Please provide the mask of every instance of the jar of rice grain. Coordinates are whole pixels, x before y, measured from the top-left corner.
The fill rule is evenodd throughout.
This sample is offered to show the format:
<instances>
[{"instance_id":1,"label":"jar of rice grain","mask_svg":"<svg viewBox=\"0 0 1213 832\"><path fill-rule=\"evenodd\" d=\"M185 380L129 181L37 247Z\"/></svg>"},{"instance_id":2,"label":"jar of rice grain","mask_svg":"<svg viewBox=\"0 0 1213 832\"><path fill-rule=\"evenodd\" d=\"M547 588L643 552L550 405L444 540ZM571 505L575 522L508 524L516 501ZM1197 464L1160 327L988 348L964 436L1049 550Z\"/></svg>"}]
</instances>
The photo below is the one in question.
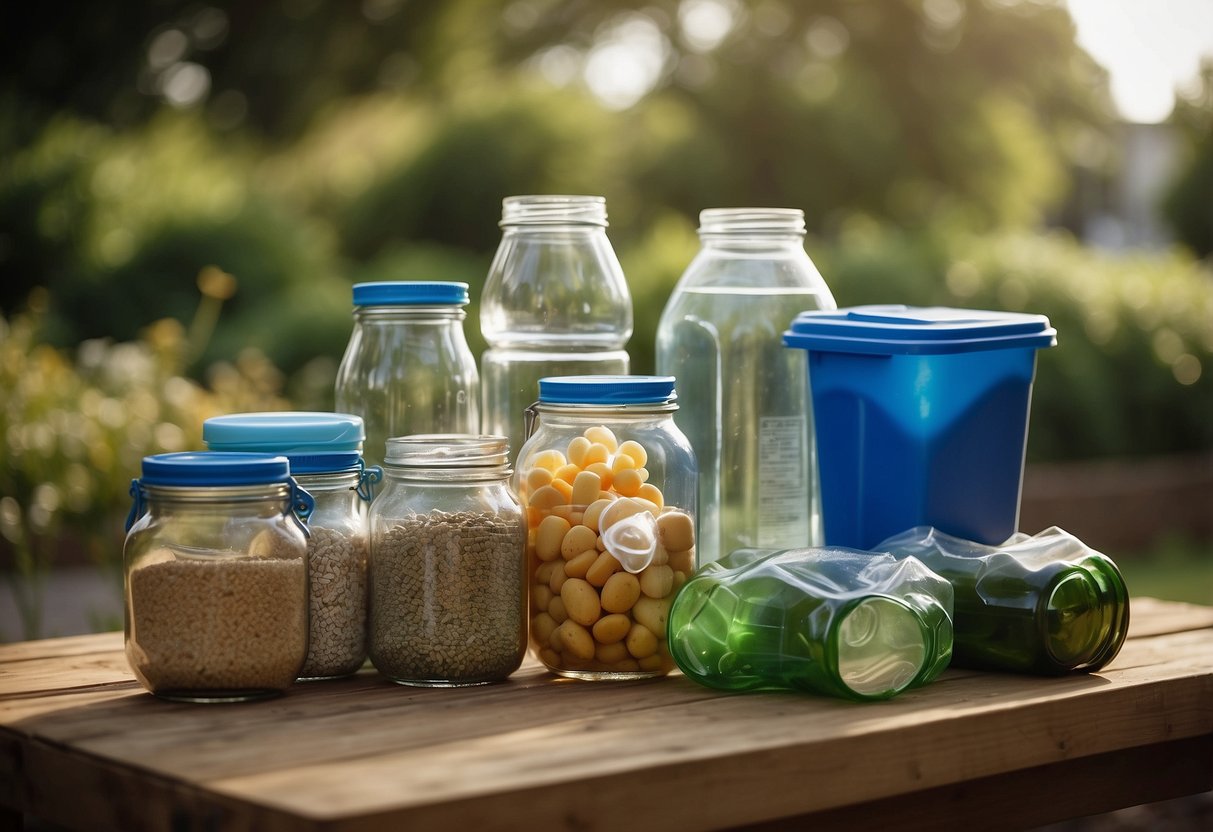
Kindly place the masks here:
<instances>
[{"instance_id":1,"label":"jar of rice grain","mask_svg":"<svg viewBox=\"0 0 1213 832\"><path fill-rule=\"evenodd\" d=\"M242 701L281 694L299 674L308 651L308 589L306 520L313 508L313 498L292 479L287 457L249 453L194 452L144 457L141 477L131 483L133 502L124 551L125 641L127 658L136 677L152 693L163 698L194 702Z\"/></svg>"},{"instance_id":2,"label":"jar of rice grain","mask_svg":"<svg viewBox=\"0 0 1213 832\"><path fill-rule=\"evenodd\" d=\"M231 414L209 418L203 423L203 438L210 450L283 454L289 459L292 476L314 498L315 508L308 521L310 597L309 651L299 679L310 681L343 677L355 673L366 659L366 524L371 488L382 476L378 466L366 467L361 454L365 433L363 419L353 414L311 412L266 412Z\"/></svg>"},{"instance_id":3,"label":"jar of rice grain","mask_svg":"<svg viewBox=\"0 0 1213 832\"><path fill-rule=\"evenodd\" d=\"M527 641L525 548L526 528L521 507L509 484L508 443L505 437L446 434L388 438L383 488L370 509L370 552L369 655L379 672L400 684L443 687L483 684L503 680L521 665Z\"/></svg>"}]
</instances>

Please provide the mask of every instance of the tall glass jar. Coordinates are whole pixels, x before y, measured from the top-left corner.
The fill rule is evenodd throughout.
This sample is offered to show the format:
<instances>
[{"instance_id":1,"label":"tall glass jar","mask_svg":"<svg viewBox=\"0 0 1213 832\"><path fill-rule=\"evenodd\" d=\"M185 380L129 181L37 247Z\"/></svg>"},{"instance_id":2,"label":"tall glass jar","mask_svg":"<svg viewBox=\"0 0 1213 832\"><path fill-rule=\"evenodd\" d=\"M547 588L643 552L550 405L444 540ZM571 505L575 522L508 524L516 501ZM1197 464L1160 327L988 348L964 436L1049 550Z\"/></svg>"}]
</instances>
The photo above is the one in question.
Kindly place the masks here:
<instances>
[{"instance_id":1,"label":"tall glass jar","mask_svg":"<svg viewBox=\"0 0 1213 832\"><path fill-rule=\"evenodd\" d=\"M837 308L833 296L804 249L805 223L800 209L735 208L702 210L699 231L702 247L677 284L659 320L656 347L657 372L676 376L683 395L676 421L694 446L700 468L699 523L700 563L710 563L739 547L791 548L822 543L821 515L812 414L808 395L806 357L784 347L781 338L796 314L805 310Z\"/></svg>"},{"instance_id":2,"label":"tall glass jar","mask_svg":"<svg viewBox=\"0 0 1213 832\"><path fill-rule=\"evenodd\" d=\"M310 597L309 649L300 679L315 680L347 676L357 671L366 659L366 611L367 509L370 499L370 487L382 477L379 467L366 468L360 454L365 434L363 420L356 415L309 412L238 413L207 419L203 425L203 438L210 450L278 453L287 456L294 479L314 498L315 507L309 519L308 545Z\"/></svg>"},{"instance_id":3,"label":"tall glass jar","mask_svg":"<svg viewBox=\"0 0 1213 832\"><path fill-rule=\"evenodd\" d=\"M465 282L364 282L353 286L354 328L336 377L336 409L363 417L367 436L364 455L368 465L381 463L387 438L418 433L476 433L479 429L479 373L462 328L469 291Z\"/></svg>"},{"instance_id":4,"label":"tall glass jar","mask_svg":"<svg viewBox=\"0 0 1213 832\"><path fill-rule=\"evenodd\" d=\"M436 687L478 685L502 680L519 667L526 650L525 522L520 504L509 484L508 444L503 436L448 435L403 436L387 440L384 487L371 506L369 643L371 661L382 674L401 684Z\"/></svg>"},{"instance_id":5,"label":"tall glass jar","mask_svg":"<svg viewBox=\"0 0 1213 832\"><path fill-rule=\"evenodd\" d=\"M672 376L582 376L541 379L538 400L528 411L535 429L519 453L516 486L527 510L532 649L549 669L563 676L591 680L636 679L664 675L674 667L667 644L667 620L672 598L696 567L696 545L694 531L697 473L694 452L672 418L677 410Z\"/></svg>"},{"instance_id":6,"label":"tall glass jar","mask_svg":"<svg viewBox=\"0 0 1213 832\"><path fill-rule=\"evenodd\" d=\"M284 692L298 675L308 652L307 548L304 523L314 503L289 475L289 461L283 456L202 452L158 455L143 458L142 477L131 482L133 501L124 549L125 649L133 673L148 691L163 698L194 702L237 701L267 697Z\"/></svg>"},{"instance_id":7,"label":"tall glass jar","mask_svg":"<svg viewBox=\"0 0 1213 832\"><path fill-rule=\"evenodd\" d=\"M491 265L480 306L481 330L490 348L482 355L482 430L508 437L513 452L517 452L525 437L522 413L536 398L538 381L541 377L575 374L623 374L629 371L629 357L624 349L633 329L632 302L622 268L606 234L607 218L604 198L599 196L512 196L503 200L502 238Z\"/></svg>"}]
</instances>

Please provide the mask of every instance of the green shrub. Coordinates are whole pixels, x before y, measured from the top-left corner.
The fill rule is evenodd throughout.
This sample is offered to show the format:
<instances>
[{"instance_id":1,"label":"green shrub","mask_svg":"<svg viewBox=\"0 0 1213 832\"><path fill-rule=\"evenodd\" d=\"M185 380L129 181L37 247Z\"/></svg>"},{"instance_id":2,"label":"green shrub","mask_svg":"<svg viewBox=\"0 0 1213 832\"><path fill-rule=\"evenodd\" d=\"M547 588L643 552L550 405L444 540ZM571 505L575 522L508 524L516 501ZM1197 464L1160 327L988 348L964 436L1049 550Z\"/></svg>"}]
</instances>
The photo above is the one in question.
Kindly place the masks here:
<instances>
[{"instance_id":1,"label":"green shrub","mask_svg":"<svg viewBox=\"0 0 1213 832\"><path fill-rule=\"evenodd\" d=\"M31 297L31 312L0 319L0 539L0 553L9 554L13 593L28 637L38 637L42 577L67 539L83 545L95 562L113 569L121 562L122 521L130 506L129 483L140 472L140 460L148 454L201 448L201 424L207 417L233 411L285 409L289 404L279 395L283 377L259 352L244 350L232 361L210 366L206 387L183 375L191 338L177 321L165 318L148 327L137 341L87 340L71 353L39 341L38 331L49 300L44 291L36 290Z\"/></svg>"},{"instance_id":2,"label":"green shrub","mask_svg":"<svg viewBox=\"0 0 1213 832\"><path fill-rule=\"evenodd\" d=\"M1058 332L1058 347L1040 352L1033 397L1029 457L1052 460L1187 452L1213 448L1213 276L1207 267L1181 253L1111 255L1091 251L1064 234L1010 232L978 237L910 237L873 224L855 223L833 245L820 247L816 259L841 306L875 303L931 304L1046 314Z\"/></svg>"}]
</instances>

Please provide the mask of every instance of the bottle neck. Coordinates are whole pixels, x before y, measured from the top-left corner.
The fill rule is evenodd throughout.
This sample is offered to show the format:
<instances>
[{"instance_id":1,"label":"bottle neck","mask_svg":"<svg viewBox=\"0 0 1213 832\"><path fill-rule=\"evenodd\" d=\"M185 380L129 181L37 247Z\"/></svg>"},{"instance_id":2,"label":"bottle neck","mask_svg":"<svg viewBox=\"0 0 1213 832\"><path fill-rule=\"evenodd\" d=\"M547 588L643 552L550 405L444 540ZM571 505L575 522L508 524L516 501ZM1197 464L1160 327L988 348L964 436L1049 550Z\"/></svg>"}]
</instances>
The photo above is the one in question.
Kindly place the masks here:
<instances>
[{"instance_id":1,"label":"bottle neck","mask_svg":"<svg viewBox=\"0 0 1213 832\"><path fill-rule=\"evenodd\" d=\"M501 228L508 230L531 230L558 227L564 230L574 230L580 227L588 232L607 227L605 198L596 196L537 195L507 197L503 202Z\"/></svg>"},{"instance_id":2,"label":"bottle neck","mask_svg":"<svg viewBox=\"0 0 1213 832\"><path fill-rule=\"evenodd\" d=\"M806 231L803 212L798 209L776 209L730 208L726 209L708 209L701 212L699 234L702 243L705 248L756 250L766 249L775 250L784 249L802 251Z\"/></svg>"},{"instance_id":3,"label":"bottle neck","mask_svg":"<svg viewBox=\"0 0 1213 832\"><path fill-rule=\"evenodd\" d=\"M397 306L362 306L354 308L353 316L356 323L366 326L386 325L399 323L445 325L453 323L461 323L466 317L466 311L460 306L435 305L431 306Z\"/></svg>"}]
</instances>

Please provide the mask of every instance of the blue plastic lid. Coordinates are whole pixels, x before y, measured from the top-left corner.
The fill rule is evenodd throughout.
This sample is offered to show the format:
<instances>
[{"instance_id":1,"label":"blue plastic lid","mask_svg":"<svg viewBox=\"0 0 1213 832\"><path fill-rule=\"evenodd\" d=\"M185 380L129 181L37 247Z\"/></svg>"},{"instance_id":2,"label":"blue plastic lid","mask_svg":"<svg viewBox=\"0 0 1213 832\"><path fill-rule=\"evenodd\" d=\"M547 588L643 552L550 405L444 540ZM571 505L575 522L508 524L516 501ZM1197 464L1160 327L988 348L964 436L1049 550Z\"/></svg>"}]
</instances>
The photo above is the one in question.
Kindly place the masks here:
<instances>
[{"instance_id":1,"label":"blue plastic lid","mask_svg":"<svg viewBox=\"0 0 1213 832\"><path fill-rule=\"evenodd\" d=\"M288 456L292 474L317 473L350 470L360 466L365 430L362 418L353 414L318 412L254 412L213 417L203 422L203 439L211 451L268 453Z\"/></svg>"},{"instance_id":2,"label":"blue plastic lid","mask_svg":"<svg viewBox=\"0 0 1213 832\"><path fill-rule=\"evenodd\" d=\"M466 305L469 301L468 284L460 282L384 281L359 283L353 286L353 306L410 305Z\"/></svg>"},{"instance_id":3,"label":"blue plastic lid","mask_svg":"<svg viewBox=\"0 0 1213 832\"><path fill-rule=\"evenodd\" d=\"M831 311L824 310L803 312L796 317L782 338L786 346L815 351L873 354L948 354L1000 349L1045 348L1056 345L1056 332L1044 315L938 307L920 308L897 305L871 305Z\"/></svg>"},{"instance_id":4,"label":"blue plastic lid","mask_svg":"<svg viewBox=\"0 0 1213 832\"><path fill-rule=\"evenodd\" d=\"M252 485L290 482L290 463L286 456L255 453L235 453L204 451L160 454L143 458L141 484L147 486L176 487L212 486L217 487Z\"/></svg>"},{"instance_id":5,"label":"blue plastic lid","mask_svg":"<svg viewBox=\"0 0 1213 832\"><path fill-rule=\"evenodd\" d=\"M540 378L539 383L539 402L547 404L597 404L612 405L664 403L675 398L674 389L675 380L674 376L599 375L595 376L569 376Z\"/></svg>"}]
</instances>

